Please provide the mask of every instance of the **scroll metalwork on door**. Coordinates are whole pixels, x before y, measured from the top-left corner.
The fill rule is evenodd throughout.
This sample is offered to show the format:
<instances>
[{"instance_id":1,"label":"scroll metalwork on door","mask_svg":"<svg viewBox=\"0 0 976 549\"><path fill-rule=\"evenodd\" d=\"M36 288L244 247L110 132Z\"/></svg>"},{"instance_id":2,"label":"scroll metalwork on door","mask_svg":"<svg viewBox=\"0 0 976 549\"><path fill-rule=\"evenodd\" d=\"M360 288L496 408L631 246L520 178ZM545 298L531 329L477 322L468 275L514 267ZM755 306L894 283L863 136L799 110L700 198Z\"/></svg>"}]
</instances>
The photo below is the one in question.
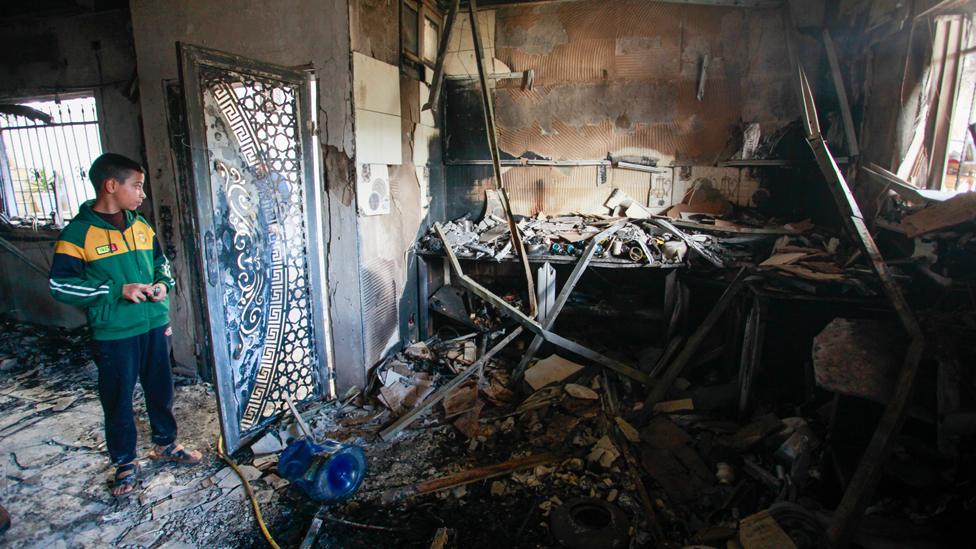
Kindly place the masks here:
<instances>
[{"instance_id":1,"label":"scroll metalwork on door","mask_svg":"<svg viewBox=\"0 0 976 549\"><path fill-rule=\"evenodd\" d=\"M196 184L195 199L206 284L213 364L224 435L231 450L284 409L286 396L298 401L321 396L327 377L323 326L321 248L318 244L320 213L310 158L311 150L308 123L310 99L306 74L189 46L181 46L181 60Z\"/></svg>"}]
</instances>

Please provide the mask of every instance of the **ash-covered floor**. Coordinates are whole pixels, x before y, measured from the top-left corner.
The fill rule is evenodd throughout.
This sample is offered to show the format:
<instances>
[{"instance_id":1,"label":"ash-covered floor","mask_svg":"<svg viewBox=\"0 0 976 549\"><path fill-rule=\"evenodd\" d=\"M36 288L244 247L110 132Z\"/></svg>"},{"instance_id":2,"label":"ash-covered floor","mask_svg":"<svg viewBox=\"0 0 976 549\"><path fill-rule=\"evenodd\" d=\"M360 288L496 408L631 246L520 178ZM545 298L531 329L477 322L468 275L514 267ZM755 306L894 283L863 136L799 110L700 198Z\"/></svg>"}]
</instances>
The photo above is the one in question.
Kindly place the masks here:
<instances>
[{"instance_id":1,"label":"ash-covered floor","mask_svg":"<svg viewBox=\"0 0 976 549\"><path fill-rule=\"evenodd\" d=\"M702 393L690 399L678 394L645 423L639 421L644 388L598 369L548 357L531 366L524 385L511 386L508 378L525 342L517 342L488 361L484 369L395 435L378 436L419 402L426 402L450 380L474 366L473 340L434 340L389 357L371 372L366 392L305 406L302 413L317 440L328 438L363 447L369 466L362 487L347 500L323 507L280 477L276 461L298 427L287 414L233 457L254 490L268 528L281 547L301 547L316 516L323 525L308 540L313 547L588 547L754 547L772 528L801 549L819 547L841 486L826 446L830 409L818 401L800 405L780 399L763 399L748 417L690 406ZM0 539L2 547L267 547L239 478L215 454L218 431L215 394L207 383L178 384L174 406L184 444L205 451L205 461L195 466L156 465L145 460L142 481L131 497L115 500L105 484L113 470L104 451L101 410L95 392L96 369L88 357L84 333L3 322L0 338L0 503L11 513L13 525ZM957 536L973 500L970 476L908 458L913 446L903 444L892 475L908 485L886 484L883 496L865 519L856 541L863 547L939 547ZM136 397L142 456L149 450L148 427L140 395Z\"/></svg>"},{"instance_id":2,"label":"ash-covered floor","mask_svg":"<svg viewBox=\"0 0 976 549\"><path fill-rule=\"evenodd\" d=\"M0 545L12 547L105 547L112 546L177 547L231 547L251 545L257 532L241 487L214 453L218 428L215 397L207 384L178 385L174 406L184 444L205 451L205 461L194 466L157 465L143 458L143 484L128 498L117 500L107 490L107 481L114 470L104 450L103 417L96 390L97 370L89 355L83 329L70 332L4 321L0 338L0 455L0 502L12 516L12 527L0 539ZM147 455L150 445L144 402L137 388L136 406L141 456ZM258 483L255 487L266 504L274 497L274 490Z\"/></svg>"}]
</instances>

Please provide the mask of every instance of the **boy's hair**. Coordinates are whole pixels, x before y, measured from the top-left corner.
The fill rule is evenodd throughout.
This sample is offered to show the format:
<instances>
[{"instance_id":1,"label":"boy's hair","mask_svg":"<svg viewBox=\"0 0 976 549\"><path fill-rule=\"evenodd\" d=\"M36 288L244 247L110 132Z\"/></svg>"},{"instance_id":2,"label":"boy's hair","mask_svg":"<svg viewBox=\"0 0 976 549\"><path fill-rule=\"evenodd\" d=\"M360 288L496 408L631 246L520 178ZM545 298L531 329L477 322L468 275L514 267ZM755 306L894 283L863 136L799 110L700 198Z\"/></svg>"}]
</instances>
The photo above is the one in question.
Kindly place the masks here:
<instances>
[{"instance_id":1,"label":"boy's hair","mask_svg":"<svg viewBox=\"0 0 976 549\"><path fill-rule=\"evenodd\" d=\"M92 164L89 170L88 174L97 194L101 192L105 180L113 178L121 182L127 178L130 172L146 173L139 163L123 155L112 153L104 153L97 158Z\"/></svg>"}]
</instances>

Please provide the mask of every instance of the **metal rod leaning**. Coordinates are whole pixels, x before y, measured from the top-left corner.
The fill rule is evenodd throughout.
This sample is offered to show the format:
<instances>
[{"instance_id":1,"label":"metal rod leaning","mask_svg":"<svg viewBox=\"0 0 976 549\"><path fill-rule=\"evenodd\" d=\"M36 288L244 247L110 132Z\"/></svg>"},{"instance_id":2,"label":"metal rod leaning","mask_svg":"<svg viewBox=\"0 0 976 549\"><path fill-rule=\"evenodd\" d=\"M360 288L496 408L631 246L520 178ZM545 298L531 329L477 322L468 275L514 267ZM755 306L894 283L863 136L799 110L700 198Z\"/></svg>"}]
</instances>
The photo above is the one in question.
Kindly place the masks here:
<instances>
[{"instance_id":1,"label":"metal rod leaning","mask_svg":"<svg viewBox=\"0 0 976 549\"><path fill-rule=\"evenodd\" d=\"M517 254L522 264L527 283L528 297L531 315L535 317L537 306L533 276L529 263L527 254L511 209L510 203L503 182L500 164L500 154L498 149L493 102L488 82L489 77L484 62L484 54L478 21L476 0L469 0L469 11L475 57L480 82L486 127L487 138L492 161L494 176L505 213L510 232L510 237Z\"/></svg>"},{"instance_id":2,"label":"metal rod leaning","mask_svg":"<svg viewBox=\"0 0 976 549\"><path fill-rule=\"evenodd\" d=\"M543 328L540 324L463 273L459 262L452 248L445 244L444 249L459 283L480 297L499 309L505 314L516 321L527 330L535 334L540 335L547 341L594 362L646 385L651 385L651 378L646 374L632 367L610 358ZM436 233L443 242L448 242L438 222L434 227Z\"/></svg>"},{"instance_id":3,"label":"metal rod leaning","mask_svg":"<svg viewBox=\"0 0 976 549\"><path fill-rule=\"evenodd\" d=\"M626 224L627 220L622 220L594 236L591 239L563 287L558 295L556 300L543 321L542 326L545 330L550 330L554 324L557 317L568 300L577 283L588 266L600 242L611 236ZM515 381L521 379L528 364L542 345L544 338L540 335L536 335L533 339L516 369L514 377Z\"/></svg>"},{"instance_id":4,"label":"metal rod leaning","mask_svg":"<svg viewBox=\"0 0 976 549\"><path fill-rule=\"evenodd\" d=\"M380 438L388 442L411 423L462 384L470 377L477 372L496 354L522 333L523 327L516 327L513 331L470 366L418 405L380 432Z\"/></svg>"}]
</instances>

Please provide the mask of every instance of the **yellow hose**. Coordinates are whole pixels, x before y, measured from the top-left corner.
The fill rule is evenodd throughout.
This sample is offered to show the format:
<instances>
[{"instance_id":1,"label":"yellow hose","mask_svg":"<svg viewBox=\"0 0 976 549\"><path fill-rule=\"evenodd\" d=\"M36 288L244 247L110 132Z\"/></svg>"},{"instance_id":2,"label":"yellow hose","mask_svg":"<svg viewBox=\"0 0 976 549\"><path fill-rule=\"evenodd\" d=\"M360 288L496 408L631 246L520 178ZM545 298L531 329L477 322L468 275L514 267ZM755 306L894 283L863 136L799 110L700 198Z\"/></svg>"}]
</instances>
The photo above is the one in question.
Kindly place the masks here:
<instances>
[{"instance_id":1,"label":"yellow hose","mask_svg":"<svg viewBox=\"0 0 976 549\"><path fill-rule=\"evenodd\" d=\"M237 466L224 452L222 435L218 435L218 447L217 445L218 456L231 467L241 480L246 493L249 498L258 524L262 533L267 541L273 549L280 549L279 545L274 540L265 523L257 500L249 483Z\"/></svg>"}]
</instances>

